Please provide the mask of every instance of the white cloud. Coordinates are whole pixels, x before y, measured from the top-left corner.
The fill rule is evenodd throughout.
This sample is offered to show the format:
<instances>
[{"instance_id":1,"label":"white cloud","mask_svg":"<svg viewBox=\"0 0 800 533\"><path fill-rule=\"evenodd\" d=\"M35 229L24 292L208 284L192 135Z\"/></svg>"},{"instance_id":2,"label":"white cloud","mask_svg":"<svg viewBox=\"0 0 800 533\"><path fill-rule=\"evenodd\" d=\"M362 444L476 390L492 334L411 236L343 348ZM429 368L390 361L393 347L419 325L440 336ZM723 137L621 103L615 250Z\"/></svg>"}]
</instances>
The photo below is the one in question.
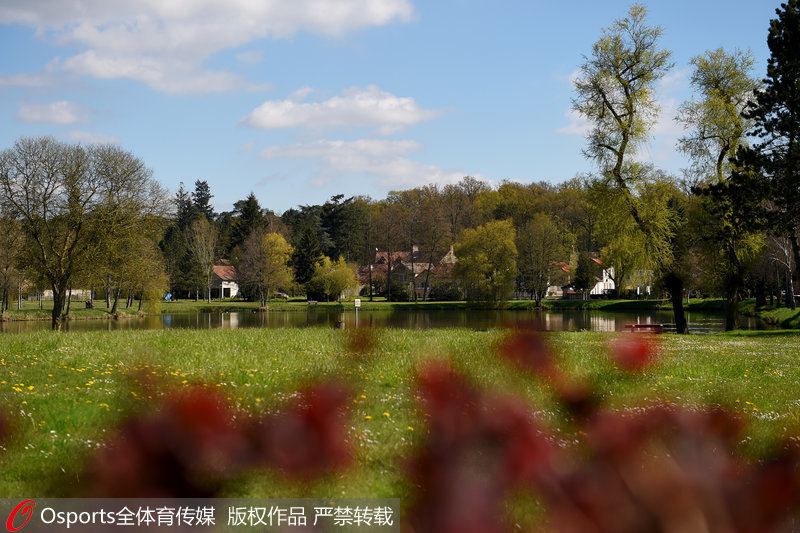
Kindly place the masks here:
<instances>
[{"instance_id":1,"label":"white cloud","mask_svg":"<svg viewBox=\"0 0 800 533\"><path fill-rule=\"evenodd\" d=\"M18 119L25 122L64 125L70 125L85 121L90 111L75 103L66 101L57 101L47 104L36 104L22 105L17 114Z\"/></svg>"},{"instance_id":2,"label":"white cloud","mask_svg":"<svg viewBox=\"0 0 800 533\"><path fill-rule=\"evenodd\" d=\"M70 132L68 136L72 141L87 144L119 144L119 139L116 137L108 135L95 133L86 131L75 130Z\"/></svg>"},{"instance_id":3,"label":"white cloud","mask_svg":"<svg viewBox=\"0 0 800 533\"><path fill-rule=\"evenodd\" d=\"M263 63L265 60L264 52L261 50L252 50L243 52L236 55L236 58L239 62L253 64Z\"/></svg>"},{"instance_id":4,"label":"white cloud","mask_svg":"<svg viewBox=\"0 0 800 533\"><path fill-rule=\"evenodd\" d=\"M344 90L341 96L336 96L322 102L304 102L313 89L304 88L294 92L285 100L271 100L264 103L241 120L240 124L259 129L270 130L292 128L306 128L314 130L322 130L344 127L374 127L379 135L386 135L400 131L409 126L439 116L440 111L422 109L412 97L398 97L381 89L373 84L365 88L354 87Z\"/></svg>"},{"instance_id":5,"label":"white cloud","mask_svg":"<svg viewBox=\"0 0 800 533\"><path fill-rule=\"evenodd\" d=\"M53 77L49 75L43 74L23 73L6 76L0 76L0 86L42 87L43 87L53 84Z\"/></svg>"},{"instance_id":6,"label":"white cloud","mask_svg":"<svg viewBox=\"0 0 800 533\"><path fill-rule=\"evenodd\" d=\"M266 159L311 159L320 161L320 171L313 183L321 184L342 175L355 174L369 175L377 179L377 186L384 188L403 188L419 186L431 183L445 184L457 182L467 174L457 169L447 169L414 161L404 156L424 149L420 143L410 140L397 141L366 139L354 141L331 141L323 140L280 147L275 146L265 149L260 155Z\"/></svg>"},{"instance_id":7,"label":"white cloud","mask_svg":"<svg viewBox=\"0 0 800 533\"><path fill-rule=\"evenodd\" d=\"M143 56L111 56L91 50L67 59L63 64L64 70L75 74L92 76L103 79L127 78L142 81L154 89L167 93L196 93L221 92L239 89L247 90L266 89L271 86L251 84L240 76L232 73L198 68L195 64L166 57L158 58Z\"/></svg>"},{"instance_id":8,"label":"white cloud","mask_svg":"<svg viewBox=\"0 0 800 533\"><path fill-rule=\"evenodd\" d=\"M78 54L63 61L62 68L69 72L107 78L128 78L141 81L158 90L170 92L215 91L252 87L230 72L206 70L204 64L210 57L224 51L233 51L256 40L267 38L288 38L301 31L331 36L340 36L357 29L413 20L414 12L410 0L258 0L69 0L4 0L0 5L0 24L22 24L36 28L37 34L53 42L81 50ZM181 76L189 77L189 82L179 82ZM255 59L245 52L244 58Z\"/></svg>"}]
</instances>

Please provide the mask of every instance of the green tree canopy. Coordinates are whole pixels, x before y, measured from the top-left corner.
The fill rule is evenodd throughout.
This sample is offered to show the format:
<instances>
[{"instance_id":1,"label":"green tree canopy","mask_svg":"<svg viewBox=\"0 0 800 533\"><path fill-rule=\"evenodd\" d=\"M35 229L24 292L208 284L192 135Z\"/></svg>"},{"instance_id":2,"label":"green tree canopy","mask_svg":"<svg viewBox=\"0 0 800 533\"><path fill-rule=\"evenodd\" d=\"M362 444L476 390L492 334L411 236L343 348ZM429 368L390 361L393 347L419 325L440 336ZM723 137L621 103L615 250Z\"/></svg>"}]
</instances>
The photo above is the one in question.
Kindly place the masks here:
<instances>
[{"instance_id":1,"label":"green tree canopy","mask_svg":"<svg viewBox=\"0 0 800 533\"><path fill-rule=\"evenodd\" d=\"M511 220L491 221L474 229L467 229L463 231L455 245L454 251L458 259L454 269L454 274L463 284L470 300L504 301L512 291L516 274L517 249L515 243L515 230Z\"/></svg>"},{"instance_id":2,"label":"green tree canopy","mask_svg":"<svg viewBox=\"0 0 800 533\"><path fill-rule=\"evenodd\" d=\"M335 262L324 256L321 261L317 263L311 279L306 285L308 296L317 299L323 299L327 301L334 300L340 300L342 296L346 291L355 289L357 285L357 281L354 269L347 264L342 256Z\"/></svg>"}]
</instances>

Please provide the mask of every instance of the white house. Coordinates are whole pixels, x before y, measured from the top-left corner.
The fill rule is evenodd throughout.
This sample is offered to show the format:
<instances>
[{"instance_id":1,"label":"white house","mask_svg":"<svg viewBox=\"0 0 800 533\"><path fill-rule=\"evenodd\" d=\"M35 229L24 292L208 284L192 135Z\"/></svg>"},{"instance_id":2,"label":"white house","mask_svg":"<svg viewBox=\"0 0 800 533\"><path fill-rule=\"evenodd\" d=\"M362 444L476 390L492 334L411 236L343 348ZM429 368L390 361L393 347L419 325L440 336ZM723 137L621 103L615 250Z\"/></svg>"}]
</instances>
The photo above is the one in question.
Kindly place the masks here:
<instances>
[{"instance_id":1,"label":"white house","mask_svg":"<svg viewBox=\"0 0 800 533\"><path fill-rule=\"evenodd\" d=\"M212 298L235 298L239 292L239 287L237 281L236 270L232 265L214 265L213 270L212 291Z\"/></svg>"},{"instance_id":2,"label":"white house","mask_svg":"<svg viewBox=\"0 0 800 533\"><path fill-rule=\"evenodd\" d=\"M599 276L597 276L597 282L590 292L590 296L602 296L611 294L615 288L615 283L612 278L614 274L613 266L606 268L600 260L592 258L601 268L601 272Z\"/></svg>"}]
</instances>

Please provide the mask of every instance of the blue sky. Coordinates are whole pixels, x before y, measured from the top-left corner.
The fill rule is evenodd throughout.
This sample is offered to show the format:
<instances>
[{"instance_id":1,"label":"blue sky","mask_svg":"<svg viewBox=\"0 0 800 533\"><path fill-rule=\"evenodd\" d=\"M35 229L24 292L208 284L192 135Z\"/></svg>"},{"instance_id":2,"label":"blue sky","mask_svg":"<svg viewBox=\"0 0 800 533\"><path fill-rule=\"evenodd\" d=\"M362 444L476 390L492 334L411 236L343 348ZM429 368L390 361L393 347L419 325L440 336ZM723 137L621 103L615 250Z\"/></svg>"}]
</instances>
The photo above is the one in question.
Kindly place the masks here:
<instances>
[{"instance_id":1,"label":"blue sky","mask_svg":"<svg viewBox=\"0 0 800 533\"><path fill-rule=\"evenodd\" d=\"M584 144L581 119L570 112L571 78L605 27L624 15L632 2L584 0L574 2L446 0L74 0L4 0L0 5L0 140L0 148L8 148L21 136L49 135L72 142L113 142L141 157L168 191L200 179L209 181L217 211L226 210L253 190L262 205L279 213L296 205L321 203L334 194L384 196L387 191L432 183L449 184L468 174L497 184L503 180L561 182L593 168L580 154ZM675 174L687 164L673 147L681 129L672 120L679 103L691 97L689 59L712 48L750 49L756 61L755 76L764 77L768 54L765 35L779 1L672 0L646 3L649 22L663 26L662 47L672 50L675 67L658 89L662 113L643 158Z\"/></svg>"}]
</instances>

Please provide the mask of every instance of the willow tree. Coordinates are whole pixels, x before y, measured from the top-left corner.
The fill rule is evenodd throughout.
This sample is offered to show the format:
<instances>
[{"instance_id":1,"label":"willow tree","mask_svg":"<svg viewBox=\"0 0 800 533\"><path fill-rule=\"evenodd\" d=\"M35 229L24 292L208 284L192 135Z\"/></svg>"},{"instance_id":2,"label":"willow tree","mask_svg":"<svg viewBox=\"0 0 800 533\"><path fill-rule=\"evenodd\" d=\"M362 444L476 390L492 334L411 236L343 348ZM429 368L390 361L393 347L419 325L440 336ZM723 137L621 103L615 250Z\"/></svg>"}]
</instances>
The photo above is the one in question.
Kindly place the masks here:
<instances>
[{"instance_id":1,"label":"willow tree","mask_svg":"<svg viewBox=\"0 0 800 533\"><path fill-rule=\"evenodd\" d=\"M644 236L651 268L662 278L671 295L676 329L680 334L688 331L682 301L684 282L674 247L676 230L675 217L653 216L636 190L655 175L651 168L635 160L636 152L650 139L650 131L660 111L655 95L657 82L673 67L670 52L660 48L659 43L662 33L660 26L648 26L646 19L646 9L640 5L633 5L625 18L616 20L610 27L604 29L600 38L593 46L591 54L580 67L580 74L575 83L576 96L572 107L592 124L584 154L598 165L602 181L620 195L626 210Z\"/></svg>"},{"instance_id":2,"label":"willow tree","mask_svg":"<svg viewBox=\"0 0 800 533\"><path fill-rule=\"evenodd\" d=\"M748 260L754 258L764 239L746 223L747 212L742 210L736 200L737 189L728 181L734 169L731 159L740 146L746 146L746 133L753 125L743 114L759 84L751 75L753 60L749 52L736 51L729 53L720 48L691 59L694 70L690 81L698 97L684 103L680 108L677 119L688 131L679 139L678 148L690 157L692 164L690 173L698 184L693 190L702 195L704 209L708 212L707 223L702 226L710 245L707 249L713 265L718 265L726 302L726 330L736 329L738 325L738 306L744 284L745 267Z\"/></svg>"}]
</instances>

